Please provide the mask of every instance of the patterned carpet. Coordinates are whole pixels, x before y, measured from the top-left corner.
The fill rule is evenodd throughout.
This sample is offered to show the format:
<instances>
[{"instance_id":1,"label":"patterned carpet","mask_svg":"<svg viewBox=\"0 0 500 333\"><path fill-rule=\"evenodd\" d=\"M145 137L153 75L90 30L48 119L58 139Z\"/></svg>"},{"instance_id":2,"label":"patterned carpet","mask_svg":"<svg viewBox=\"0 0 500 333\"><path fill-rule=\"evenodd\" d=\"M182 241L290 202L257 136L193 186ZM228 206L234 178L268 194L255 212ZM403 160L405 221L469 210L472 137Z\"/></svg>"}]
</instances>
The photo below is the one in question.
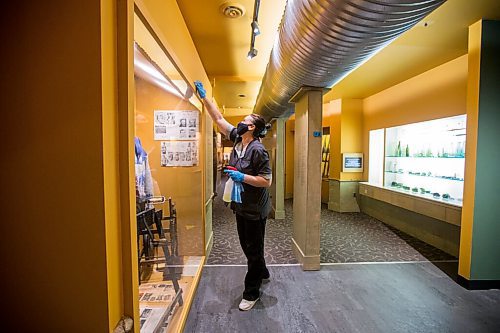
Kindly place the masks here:
<instances>
[{"instance_id":1,"label":"patterned carpet","mask_svg":"<svg viewBox=\"0 0 500 333\"><path fill-rule=\"evenodd\" d=\"M456 260L456 258L436 248L397 230L363 213L339 213L330 211L323 204L321 219L320 259L322 263L371 262L416 261L427 261ZM246 264L246 260L239 244L236 228L235 218L230 208L225 206L221 194L214 199L213 215L214 245L207 261L208 265L233 264ZM293 205L291 200L286 200L285 205L286 220L268 219L266 228L265 257L267 264L292 264L297 263L292 251L291 243L293 212Z\"/></svg>"},{"instance_id":2,"label":"patterned carpet","mask_svg":"<svg viewBox=\"0 0 500 333\"><path fill-rule=\"evenodd\" d=\"M320 259L322 263L369 262L419 261L430 261L455 260L456 258L428 244L383 223L378 220L363 213L339 213L328 210L324 205L322 209L320 234Z\"/></svg>"},{"instance_id":3,"label":"patterned carpet","mask_svg":"<svg viewBox=\"0 0 500 333\"><path fill-rule=\"evenodd\" d=\"M226 207L222 199L222 195L218 195L214 200L213 211L213 223L214 241L212 250L206 264L246 264L246 259L241 249L237 233L235 216L229 207ZM265 247L265 259L267 264L295 264L297 261L292 252L291 242L292 228L290 212L291 208L286 211L287 219L281 220L268 219L266 224Z\"/></svg>"}]
</instances>

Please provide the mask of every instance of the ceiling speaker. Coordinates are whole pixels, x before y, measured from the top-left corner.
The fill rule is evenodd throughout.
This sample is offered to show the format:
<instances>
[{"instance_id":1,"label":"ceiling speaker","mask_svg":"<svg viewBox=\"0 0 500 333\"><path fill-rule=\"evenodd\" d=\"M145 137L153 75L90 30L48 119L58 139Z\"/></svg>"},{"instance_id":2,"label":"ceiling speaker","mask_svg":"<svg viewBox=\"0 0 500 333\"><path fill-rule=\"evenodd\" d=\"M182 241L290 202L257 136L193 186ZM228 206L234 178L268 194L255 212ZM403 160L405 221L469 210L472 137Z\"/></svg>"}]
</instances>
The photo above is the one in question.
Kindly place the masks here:
<instances>
[{"instance_id":1,"label":"ceiling speaker","mask_svg":"<svg viewBox=\"0 0 500 333\"><path fill-rule=\"evenodd\" d=\"M245 8L241 4L233 2L225 2L227 3L223 3L220 7L220 10L223 15L228 18L238 18L242 17L245 13Z\"/></svg>"}]
</instances>

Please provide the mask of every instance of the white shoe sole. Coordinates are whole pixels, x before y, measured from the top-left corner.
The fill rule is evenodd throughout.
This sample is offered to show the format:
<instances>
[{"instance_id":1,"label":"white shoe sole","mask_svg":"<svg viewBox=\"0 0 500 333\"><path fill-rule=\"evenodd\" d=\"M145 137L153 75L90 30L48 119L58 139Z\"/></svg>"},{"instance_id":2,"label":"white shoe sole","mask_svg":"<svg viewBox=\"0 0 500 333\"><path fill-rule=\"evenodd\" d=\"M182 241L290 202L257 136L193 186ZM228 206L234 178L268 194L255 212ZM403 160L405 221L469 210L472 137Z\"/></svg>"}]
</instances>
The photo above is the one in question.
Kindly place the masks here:
<instances>
[{"instance_id":1,"label":"white shoe sole","mask_svg":"<svg viewBox=\"0 0 500 333\"><path fill-rule=\"evenodd\" d=\"M249 303L244 305L248 305L247 306L243 308L242 309L241 304L240 302L239 309L241 311L246 311L251 310L259 299L258 297L255 301L246 301Z\"/></svg>"}]
</instances>

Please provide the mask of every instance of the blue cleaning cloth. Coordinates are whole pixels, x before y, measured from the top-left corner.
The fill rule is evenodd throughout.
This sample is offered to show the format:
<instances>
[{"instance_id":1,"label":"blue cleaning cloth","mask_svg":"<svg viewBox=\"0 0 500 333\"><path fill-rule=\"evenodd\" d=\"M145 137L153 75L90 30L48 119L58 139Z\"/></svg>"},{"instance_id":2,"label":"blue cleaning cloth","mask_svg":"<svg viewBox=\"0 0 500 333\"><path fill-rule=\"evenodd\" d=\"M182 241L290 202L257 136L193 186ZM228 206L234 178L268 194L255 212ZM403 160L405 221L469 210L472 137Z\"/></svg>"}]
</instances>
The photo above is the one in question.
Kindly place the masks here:
<instances>
[{"instance_id":1,"label":"blue cleaning cloth","mask_svg":"<svg viewBox=\"0 0 500 333\"><path fill-rule=\"evenodd\" d=\"M199 81L195 81L194 84L196 88L196 90L200 98L202 98L202 99L206 97L206 91L203 86L203 84Z\"/></svg>"},{"instance_id":2,"label":"blue cleaning cloth","mask_svg":"<svg viewBox=\"0 0 500 333\"><path fill-rule=\"evenodd\" d=\"M231 196L231 201L233 201L237 203L242 203L241 194L244 190L242 183L238 182L234 182L234 183Z\"/></svg>"}]
</instances>

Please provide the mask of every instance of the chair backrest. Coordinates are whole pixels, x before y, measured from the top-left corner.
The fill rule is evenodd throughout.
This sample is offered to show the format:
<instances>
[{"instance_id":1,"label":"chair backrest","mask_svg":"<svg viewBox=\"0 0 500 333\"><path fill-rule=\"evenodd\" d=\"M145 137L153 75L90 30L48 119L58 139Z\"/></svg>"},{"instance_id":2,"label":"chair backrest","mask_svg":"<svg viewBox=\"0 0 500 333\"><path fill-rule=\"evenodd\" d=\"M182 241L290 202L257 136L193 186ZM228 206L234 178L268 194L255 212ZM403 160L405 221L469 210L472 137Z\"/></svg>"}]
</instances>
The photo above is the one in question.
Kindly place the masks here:
<instances>
[{"instance_id":1,"label":"chair backrest","mask_svg":"<svg viewBox=\"0 0 500 333\"><path fill-rule=\"evenodd\" d=\"M155 216L155 212L154 208L149 208L137 214L137 218L138 234L141 234L148 233L148 231L154 223Z\"/></svg>"},{"instance_id":2,"label":"chair backrest","mask_svg":"<svg viewBox=\"0 0 500 333\"><path fill-rule=\"evenodd\" d=\"M173 202L171 197L168 198L169 208L169 212L171 217L175 217L176 216L176 212L175 203Z\"/></svg>"}]
</instances>

